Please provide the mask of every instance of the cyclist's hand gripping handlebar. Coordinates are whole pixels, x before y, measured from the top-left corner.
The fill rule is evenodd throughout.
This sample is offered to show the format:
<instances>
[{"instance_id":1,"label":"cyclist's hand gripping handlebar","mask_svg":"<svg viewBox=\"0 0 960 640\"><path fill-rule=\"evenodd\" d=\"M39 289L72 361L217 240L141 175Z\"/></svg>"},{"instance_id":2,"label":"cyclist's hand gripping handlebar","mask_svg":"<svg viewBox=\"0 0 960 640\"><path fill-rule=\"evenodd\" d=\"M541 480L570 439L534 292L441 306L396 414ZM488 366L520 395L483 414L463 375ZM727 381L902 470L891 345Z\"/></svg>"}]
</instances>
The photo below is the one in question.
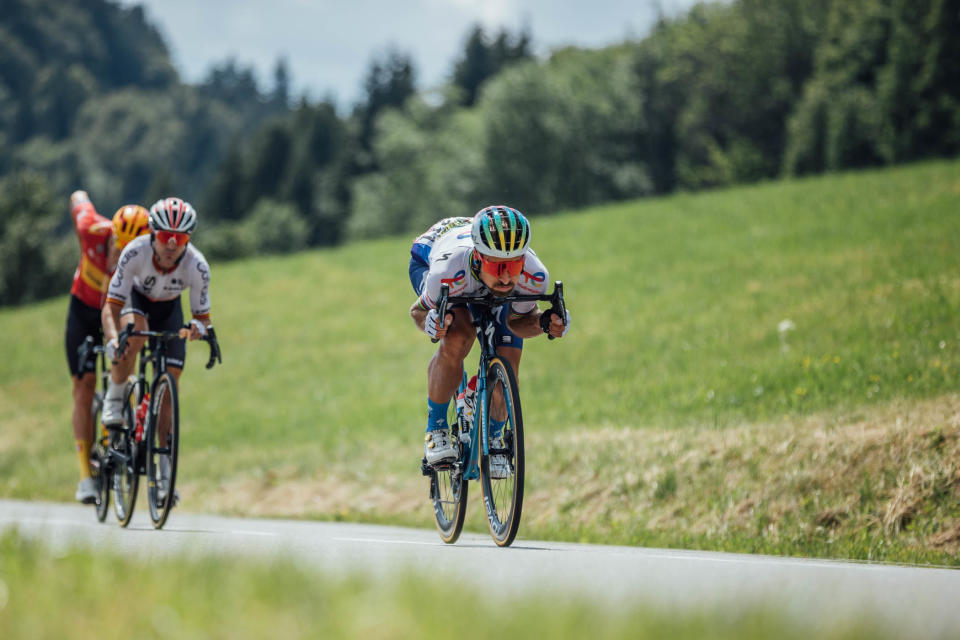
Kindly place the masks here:
<instances>
[{"instance_id":1,"label":"cyclist's hand gripping handlebar","mask_svg":"<svg viewBox=\"0 0 960 640\"><path fill-rule=\"evenodd\" d=\"M135 326L133 322L129 322L123 330L117 335L117 347L112 359L113 364L116 364L119 359L123 356L128 345L128 340L131 334L134 332Z\"/></svg>"},{"instance_id":2,"label":"cyclist's hand gripping handlebar","mask_svg":"<svg viewBox=\"0 0 960 640\"><path fill-rule=\"evenodd\" d=\"M86 364L92 355L93 351L94 343L93 337L88 335L83 342L78 348L78 370L76 377L79 379L83 377Z\"/></svg>"},{"instance_id":3,"label":"cyclist's hand gripping handlebar","mask_svg":"<svg viewBox=\"0 0 960 640\"><path fill-rule=\"evenodd\" d=\"M549 318L551 314L556 314L565 325L567 321L567 313L563 296L563 284L560 280L556 281L554 291L551 297L551 307L543 314L548 318L547 323L549 323ZM547 329L545 329L549 340L553 340L556 338L553 335L549 334ZM549 326L549 324L543 326Z\"/></svg>"},{"instance_id":4,"label":"cyclist's hand gripping handlebar","mask_svg":"<svg viewBox=\"0 0 960 640\"><path fill-rule=\"evenodd\" d=\"M441 291L437 306L437 321L440 327L445 326L445 321L446 311L449 293L449 285L445 283L441 285ZM440 338L431 337L431 342L434 343L438 342Z\"/></svg>"}]
</instances>

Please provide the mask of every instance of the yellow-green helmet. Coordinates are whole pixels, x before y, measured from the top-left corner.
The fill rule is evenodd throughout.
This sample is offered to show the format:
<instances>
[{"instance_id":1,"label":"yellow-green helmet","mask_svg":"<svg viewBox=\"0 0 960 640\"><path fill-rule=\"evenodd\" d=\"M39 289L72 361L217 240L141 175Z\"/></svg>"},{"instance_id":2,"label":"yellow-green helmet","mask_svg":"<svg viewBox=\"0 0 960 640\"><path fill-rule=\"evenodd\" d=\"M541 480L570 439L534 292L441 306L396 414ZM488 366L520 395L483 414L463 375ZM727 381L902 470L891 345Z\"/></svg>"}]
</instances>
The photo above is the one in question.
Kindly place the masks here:
<instances>
[{"instance_id":1,"label":"yellow-green helmet","mask_svg":"<svg viewBox=\"0 0 960 640\"><path fill-rule=\"evenodd\" d=\"M471 232L471 236L476 249L480 253L486 256L506 259L519 257L525 254L529 246L530 236L530 225L526 218L517 210L507 206L497 205L487 207L479 211L474 217Z\"/></svg>"}]
</instances>

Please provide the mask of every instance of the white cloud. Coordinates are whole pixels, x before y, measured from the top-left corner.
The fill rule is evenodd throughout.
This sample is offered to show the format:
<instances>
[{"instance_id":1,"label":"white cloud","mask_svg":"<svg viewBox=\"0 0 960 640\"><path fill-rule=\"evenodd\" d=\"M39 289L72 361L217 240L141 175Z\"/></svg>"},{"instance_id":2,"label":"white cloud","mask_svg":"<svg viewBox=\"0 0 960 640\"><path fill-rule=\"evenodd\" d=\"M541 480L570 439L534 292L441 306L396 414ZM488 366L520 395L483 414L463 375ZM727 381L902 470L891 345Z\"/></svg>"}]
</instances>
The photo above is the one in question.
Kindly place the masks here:
<instances>
[{"instance_id":1,"label":"white cloud","mask_svg":"<svg viewBox=\"0 0 960 640\"><path fill-rule=\"evenodd\" d=\"M495 28L499 26L516 22L520 17L520 12L516 2L509 0L425 0L426 7L453 7L474 21L478 21L486 27Z\"/></svg>"}]
</instances>

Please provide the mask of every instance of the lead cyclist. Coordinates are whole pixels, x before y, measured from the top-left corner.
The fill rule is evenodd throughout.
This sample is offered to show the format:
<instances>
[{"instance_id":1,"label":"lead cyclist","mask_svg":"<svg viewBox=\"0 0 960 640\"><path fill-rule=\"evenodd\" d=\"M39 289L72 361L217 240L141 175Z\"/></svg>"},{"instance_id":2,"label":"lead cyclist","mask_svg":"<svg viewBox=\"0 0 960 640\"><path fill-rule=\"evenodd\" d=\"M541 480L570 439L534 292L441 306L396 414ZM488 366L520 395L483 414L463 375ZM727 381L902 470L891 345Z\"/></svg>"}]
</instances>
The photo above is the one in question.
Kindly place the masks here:
<instances>
[{"instance_id":1,"label":"lead cyclist","mask_svg":"<svg viewBox=\"0 0 960 640\"><path fill-rule=\"evenodd\" d=\"M491 295L502 297L515 293L530 295L545 294L548 284L548 271L530 246L530 225L526 218L515 208L500 205L483 208L473 218L457 217L440 220L414 240L411 250L409 273L412 286L419 297L409 310L418 329L439 341L437 350L428 365L428 414L424 450L425 459L430 465L452 459L456 455L450 440L447 416L450 401L462 379L464 362L476 338L469 307L460 306L450 309L441 321L436 308L442 284L448 284L450 296ZM569 311L563 319L552 308L541 312L534 301L503 305L497 313L495 340L498 355L508 361L517 375L524 340L548 333L556 338L565 337L570 325ZM490 461L491 477L505 477L509 472L509 463L503 454L494 454ZM505 423L491 420L490 439L495 447Z\"/></svg>"}]
</instances>

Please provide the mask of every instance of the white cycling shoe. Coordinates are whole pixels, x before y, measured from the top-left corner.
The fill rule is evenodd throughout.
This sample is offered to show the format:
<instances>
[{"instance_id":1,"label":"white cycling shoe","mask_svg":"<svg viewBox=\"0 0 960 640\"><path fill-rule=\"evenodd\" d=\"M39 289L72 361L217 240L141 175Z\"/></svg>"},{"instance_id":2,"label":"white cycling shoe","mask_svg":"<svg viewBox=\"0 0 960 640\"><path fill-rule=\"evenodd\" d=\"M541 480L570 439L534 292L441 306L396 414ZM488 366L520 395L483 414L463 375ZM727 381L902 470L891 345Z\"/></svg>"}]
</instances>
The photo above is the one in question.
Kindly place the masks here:
<instances>
[{"instance_id":1,"label":"white cycling shoe","mask_svg":"<svg viewBox=\"0 0 960 640\"><path fill-rule=\"evenodd\" d=\"M84 504L95 504L98 496L98 490L96 481L92 478L83 478L78 484L75 496L76 500Z\"/></svg>"},{"instance_id":2,"label":"white cycling shoe","mask_svg":"<svg viewBox=\"0 0 960 640\"><path fill-rule=\"evenodd\" d=\"M512 475L512 471L509 458L506 454L498 453L494 453L489 456L490 479L504 479L508 478ZM489 444L491 450L498 449L504 449L506 446L501 438L491 438Z\"/></svg>"},{"instance_id":3,"label":"white cycling shoe","mask_svg":"<svg viewBox=\"0 0 960 640\"><path fill-rule=\"evenodd\" d=\"M105 426L117 426L123 423L123 400L119 397L114 399L109 397L104 399L101 421Z\"/></svg>"},{"instance_id":4,"label":"white cycling shoe","mask_svg":"<svg viewBox=\"0 0 960 640\"><path fill-rule=\"evenodd\" d=\"M432 465L440 462L451 461L456 458L456 453L449 436L449 431L446 429L436 429L426 433L425 438L424 453L427 464Z\"/></svg>"},{"instance_id":5,"label":"white cycling shoe","mask_svg":"<svg viewBox=\"0 0 960 640\"><path fill-rule=\"evenodd\" d=\"M165 500L168 492L167 489L168 482L162 478L157 482L157 501L162 504ZM176 506L180 501L180 495L179 490L175 489L173 493L173 499L172 506Z\"/></svg>"},{"instance_id":6,"label":"white cycling shoe","mask_svg":"<svg viewBox=\"0 0 960 640\"><path fill-rule=\"evenodd\" d=\"M512 473L509 460L505 454L494 454L489 457L490 479L505 479L511 477Z\"/></svg>"},{"instance_id":7,"label":"white cycling shoe","mask_svg":"<svg viewBox=\"0 0 960 640\"><path fill-rule=\"evenodd\" d=\"M171 463L168 455L160 455L158 461L159 465L160 477L157 483L157 496L158 502L162 503L166 498L168 492L169 480L171 473ZM179 491L175 489L173 495L173 505L177 505L180 500L180 496Z\"/></svg>"}]
</instances>

